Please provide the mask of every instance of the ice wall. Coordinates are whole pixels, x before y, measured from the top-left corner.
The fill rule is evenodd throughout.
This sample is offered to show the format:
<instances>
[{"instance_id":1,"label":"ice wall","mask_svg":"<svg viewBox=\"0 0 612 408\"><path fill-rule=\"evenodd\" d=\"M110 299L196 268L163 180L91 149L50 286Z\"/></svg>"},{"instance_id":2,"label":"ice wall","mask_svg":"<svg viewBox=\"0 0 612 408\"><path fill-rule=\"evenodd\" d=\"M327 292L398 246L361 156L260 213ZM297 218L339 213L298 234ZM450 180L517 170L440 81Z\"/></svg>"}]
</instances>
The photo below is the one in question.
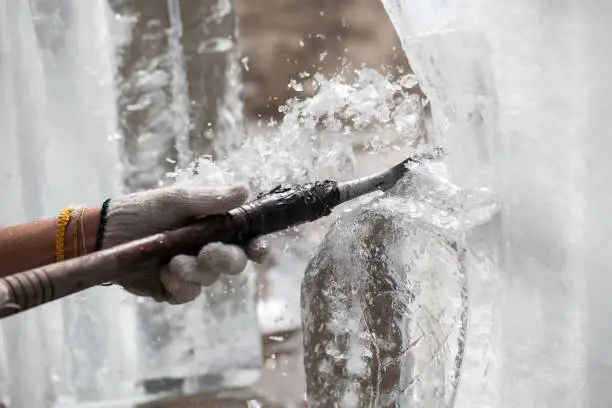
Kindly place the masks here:
<instances>
[{"instance_id":1,"label":"ice wall","mask_svg":"<svg viewBox=\"0 0 612 408\"><path fill-rule=\"evenodd\" d=\"M107 196L117 193L119 187L117 146L109 140L116 122L115 100L113 88L112 51L107 24L99 24L106 19L106 4L104 0L87 2L73 1L34 0L16 2L0 1L0 120L2 131L0 135L0 186L3 201L0 207L0 227L49 216L55 216L63 206L72 203L97 205ZM105 310L111 315L114 309L100 307L117 300L115 292L88 291L87 303L77 296L2 322L3 348L8 393L11 407L46 407L53 400L66 393L75 395L88 387L102 393L103 384L94 380L85 385L77 378L96 378L104 368L112 368L113 362L107 360L102 368L96 360L79 367L78 344L85 342L95 350L112 347L114 338L101 336L102 327L84 313L79 318L70 310ZM97 317L104 321L108 316L101 312Z\"/></svg>"},{"instance_id":2,"label":"ice wall","mask_svg":"<svg viewBox=\"0 0 612 408\"><path fill-rule=\"evenodd\" d=\"M454 180L492 186L504 205L500 229L496 233L503 243L498 264L501 295L499 322L501 336L489 343L500 350L498 357L481 362L482 389L462 387L457 405L475 406L473 399L487 391L498 397L494 406L505 407L609 407L612 355L606 346L612 337L609 267L609 235L612 230L612 219L606 215L611 202L609 157L612 151L607 104L612 86L608 73L612 65L607 46L612 38L612 29L608 20L612 7L607 1L561 2L514 0L502 2L474 0L451 1L383 0L411 62L431 99L442 141L449 145L451 169ZM469 112L476 101L483 101L498 112L482 116L487 127L469 127L471 114L461 117L458 113ZM498 366L497 377L490 378L489 365ZM490 85L483 87L486 82L471 79L490 75ZM473 324L469 332L479 334L481 327ZM472 40L464 41L467 32Z\"/></svg>"}]
</instances>

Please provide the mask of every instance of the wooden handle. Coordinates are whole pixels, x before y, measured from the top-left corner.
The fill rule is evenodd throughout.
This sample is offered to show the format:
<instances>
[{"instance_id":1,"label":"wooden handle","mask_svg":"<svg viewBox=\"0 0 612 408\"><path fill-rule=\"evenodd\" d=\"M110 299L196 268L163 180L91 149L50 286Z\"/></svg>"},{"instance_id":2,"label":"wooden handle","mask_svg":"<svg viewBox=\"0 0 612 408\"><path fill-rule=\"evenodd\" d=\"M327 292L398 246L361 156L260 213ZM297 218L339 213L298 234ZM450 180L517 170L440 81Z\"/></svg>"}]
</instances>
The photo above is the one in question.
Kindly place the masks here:
<instances>
[{"instance_id":1,"label":"wooden handle","mask_svg":"<svg viewBox=\"0 0 612 408\"><path fill-rule=\"evenodd\" d=\"M174 256L180 254L194 255L206 244L217 241L231 242L236 240L231 217L227 214L206 217L196 221L192 224L181 228L147 237L80 257L22 272L0 279L0 294L5 288L9 296L9 300L0 310L0 317L12 315L40 305L116 279L125 276L134 270L148 264L155 265L166 263Z\"/></svg>"}]
</instances>

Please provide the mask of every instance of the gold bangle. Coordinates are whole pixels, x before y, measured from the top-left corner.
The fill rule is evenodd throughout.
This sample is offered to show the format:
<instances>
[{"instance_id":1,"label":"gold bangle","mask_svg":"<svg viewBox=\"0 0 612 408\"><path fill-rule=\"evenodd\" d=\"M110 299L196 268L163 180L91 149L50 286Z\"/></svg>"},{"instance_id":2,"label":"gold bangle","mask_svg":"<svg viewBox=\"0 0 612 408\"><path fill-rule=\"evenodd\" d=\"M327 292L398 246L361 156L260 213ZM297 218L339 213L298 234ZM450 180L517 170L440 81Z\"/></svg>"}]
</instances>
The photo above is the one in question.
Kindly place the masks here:
<instances>
[{"instance_id":1,"label":"gold bangle","mask_svg":"<svg viewBox=\"0 0 612 408\"><path fill-rule=\"evenodd\" d=\"M57 229L56 234L56 261L59 262L65 260L65 251L64 246L65 238L65 234L67 226L70 220L70 216L73 210L71 207L65 207L60 213L58 217Z\"/></svg>"},{"instance_id":2,"label":"gold bangle","mask_svg":"<svg viewBox=\"0 0 612 408\"><path fill-rule=\"evenodd\" d=\"M75 224L75 228L77 228L77 226L80 226L82 245L82 249L83 255L87 255L86 246L85 232L84 225L84 216L86 209L84 206L80 211L77 221L78 225Z\"/></svg>"},{"instance_id":3,"label":"gold bangle","mask_svg":"<svg viewBox=\"0 0 612 408\"><path fill-rule=\"evenodd\" d=\"M73 258L77 257L78 255L78 218L74 219L74 224L72 233L73 237ZM78 209L75 209L74 212L75 213ZM78 214L75 214L76 216L77 218Z\"/></svg>"}]
</instances>

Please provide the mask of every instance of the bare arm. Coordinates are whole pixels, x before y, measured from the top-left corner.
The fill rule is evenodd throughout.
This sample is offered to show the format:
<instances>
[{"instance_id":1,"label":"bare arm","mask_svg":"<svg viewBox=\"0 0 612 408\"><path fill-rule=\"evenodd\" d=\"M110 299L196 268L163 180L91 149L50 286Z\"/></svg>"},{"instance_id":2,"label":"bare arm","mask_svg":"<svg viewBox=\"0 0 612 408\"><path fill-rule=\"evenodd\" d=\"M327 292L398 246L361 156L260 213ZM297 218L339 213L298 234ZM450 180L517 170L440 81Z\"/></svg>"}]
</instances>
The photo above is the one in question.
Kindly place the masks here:
<instances>
[{"instance_id":1,"label":"bare arm","mask_svg":"<svg viewBox=\"0 0 612 408\"><path fill-rule=\"evenodd\" d=\"M57 218L36 221L20 225L0 229L0 278L22 271L56 262L55 245L57 226ZM93 252L95 248L96 234L100 217L100 208L88 208L83 215L83 226L85 234L85 248L83 248L83 242L79 224L78 228L78 255ZM64 243L66 259L74 257L73 235L75 230L74 216L67 226Z\"/></svg>"}]
</instances>

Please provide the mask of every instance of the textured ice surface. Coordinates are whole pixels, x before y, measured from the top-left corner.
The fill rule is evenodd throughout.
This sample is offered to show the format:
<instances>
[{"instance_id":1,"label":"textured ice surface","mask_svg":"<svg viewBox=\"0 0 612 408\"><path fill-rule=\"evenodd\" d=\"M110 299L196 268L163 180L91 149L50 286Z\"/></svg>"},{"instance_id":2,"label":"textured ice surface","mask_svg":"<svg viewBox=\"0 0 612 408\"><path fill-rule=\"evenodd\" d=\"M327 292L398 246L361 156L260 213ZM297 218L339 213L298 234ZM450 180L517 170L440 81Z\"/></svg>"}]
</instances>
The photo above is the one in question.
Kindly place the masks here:
<instances>
[{"instance_id":1,"label":"textured ice surface","mask_svg":"<svg viewBox=\"0 0 612 408\"><path fill-rule=\"evenodd\" d=\"M428 2L415 0L382 0L422 86L431 104L437 143L443 145L448 153L449 171L454 182L465 187L490 187L496 184L494 167L497 142L497 100L492 65L490 58L491 49L483 34L470 24L469 0L435 1Z\"/></svg>"},{"instance_id":2,"label":"textured ice surface","mask_svg":"<svg viewBox=\"0 0 612 408\"><path fill-rule=\"evenodd\" d=\"M468 234L476 227L488 223L499 207L484 191L465 192L448 183L435 172L419 169L389 193L364 207L357 208L334 223L307 268L302 287L302 304L305 356L309 407L448 407L453 405L460 379L465 352L465 336L468 325L468 273L481 274L488 268L466 248Z\"/></svg>"},{"instance_id":3,"label":"textured ice surface","mask_svg":"<svg viewBox=\"0 0 612 408\"><path fill-rule=\"evenodd\" d=\"M420 0L383 0L418 77L423 81L443 138L448 141L452 176L461 182L468 180L491 186L502 201L501 228L492 234L502 243L495 288L499 296L499 334L492 344L500 350L495 376L486 370L483 387L462 386L457 403L462 407L608 407L611 399L610 385L612 368L610 310L610 237L612 222L608 214L612 202L610 162L611 146L609 104L612 85L609 73L612 63L607 45L612 39L612 27L609 22L612 5L609 1L561 2L514 0L500 2L473 0L434 1ZM456 112L469 112L475 100L485 101L493 109L481 118L490 119L482 134L467 126L470 116L458 116ZM487 404L478 401L483 393L495 397ZM490 81L470 82L468 78L489 77ZM481 331L473 321L469 332ZM467 349L481 347L468 341ZM461 41L467 33L474 41Z\"/></svg>"}]
</instances>

